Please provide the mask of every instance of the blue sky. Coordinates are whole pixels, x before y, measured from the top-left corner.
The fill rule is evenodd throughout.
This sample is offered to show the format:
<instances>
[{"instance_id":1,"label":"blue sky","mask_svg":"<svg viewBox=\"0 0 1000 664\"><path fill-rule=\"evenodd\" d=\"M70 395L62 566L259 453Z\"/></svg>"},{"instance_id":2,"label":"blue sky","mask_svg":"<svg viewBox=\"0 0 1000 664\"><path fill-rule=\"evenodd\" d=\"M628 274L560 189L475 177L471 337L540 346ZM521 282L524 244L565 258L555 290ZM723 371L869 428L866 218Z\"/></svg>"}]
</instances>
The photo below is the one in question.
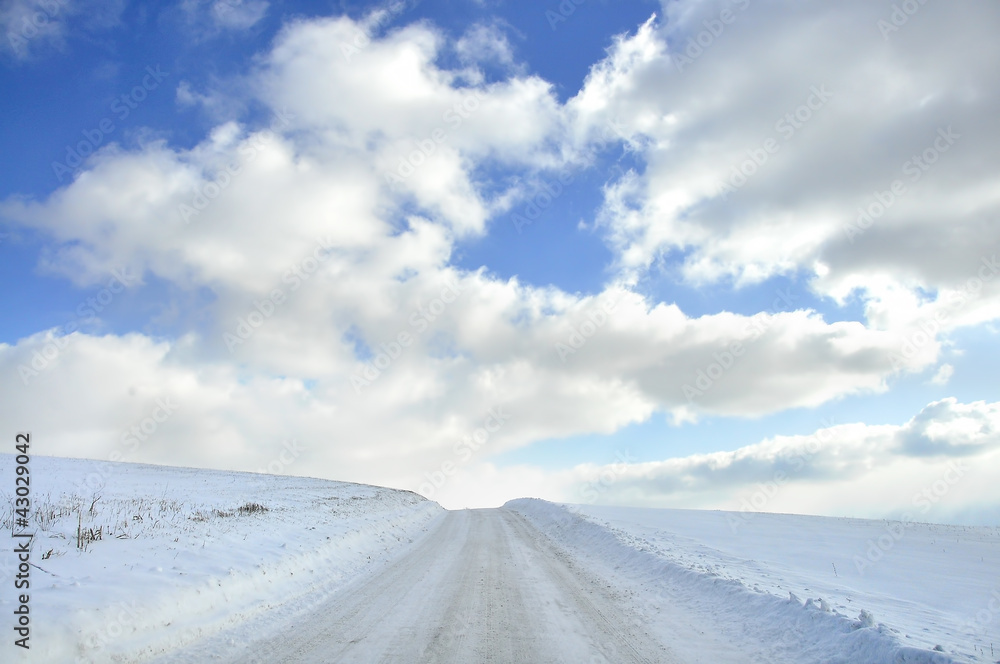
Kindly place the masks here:
<instances>
[{"instance_id":1,"label":"blue sky","mask_svg":"<svg viewBox=\"0 0 1000 664\"><path fill-rule=\"evenodd\" d=\"M188 404L129 460L241 469L260 467L288 436L309 441L311 452L288 472L408 487L451 506L493 504L523 494L572 501L603 469L615 476L602 501L658 506L729 507L819 430L851 425L814 460L816 480L794 482L768 509L875 516L905 507L909 490L932 481L941 465L974 451L980 468L995 470L1000 442L996 380L1000 279L994 279L997 230L994 48L978 36L998 16L994 4L974 3L952 15L928 5L893 31L891 2L806 3L789 13L777 2L706 1L543 3L459 0L438 3L228 2L97 3L67 0L56 14L33 0L17 0L3 9L0 193L0 364L5 413L46 434L50 454L102 458L161 393ZM1000 497L972 478L939 507L938 519L993 513ZM500 404L511 417L466 459L461 445ZM911 455L898 442L914 432L940 443L934 455ZM880 480L905 483L893 496L871 493ZM858 227L858 208L882 209L870 226ZM379 353L402 334L411 340L380 361ZM389 176L408 160L413 172L390 186ZM719 373L691 399L700 371ZM729 366L713 368L734 344L742 350ZM723 188L741 168L746 176L728 196ZM193 218L181 210L211 191ZM89 153L69 170L62 168L75 150ZM462 467L433 482L457 455Z\"/></svg>"},{"instance_id":2,"label":"blue sky","mask_svg":"<svg viewBox=\"0 0 1000 664\"><path fill-rule=\"evenodd\" d=\"M26 48L40 51L23 60L8 56L0 75L0 85L6 91L5 116L14 120L0 128L4 154L17 155L0 163L1 195L46 197L70 178L58 179L52 162L65 164L67 149L94 134L102 120L111 120L115 130L99 140L133 146L143 133L166 137L176 147L192 147L214 124L198 110L179 108L175 88L180 79L200 88L216 79L244 75L256 53L266 50L288 18L320 17L340 13L359 19L377 5L358 3L289 2L274 6L250 31L207 38L192 35L192 27L176 1L123 7L119 22L83 33L69 32L60 48L28 39ZM535 285L554 284L570 292L597 293L609 276L604 268L613 258L597 234L578 231L578 222L592 219L601 201L599 188L623 153L609 148L605 163L578 173L572 190L532 226L523 228L523 238L507 218L494 220L488 235L472 239L457 248L457 263L468 270L484 265L503 279L515 276ZM574 30L552 29L540 6L527 2L504 3L487 9L470 2L414 3L382 25L383 31L415 21L428 21L455 39L470 25L482 21L506 26L519 61L530 71L550 81L563 100L578 90L594 61L600 59L614 34L633 29L658 9L654 2L636 2L622 8L594 1L570 15ZM22 289L7 289L1 294L3 306L27 314L4 322L3 341L10 343L45 327L60 324L85 293L64 280L47 279L34 268L45 241L24 230L1 245L3 278L26 280ZM158 66L170 74L162 87L153 91L122 120L112 105L145 77L147 66ZM124 332L134 321L117 324L114 317L128 313L111 313L106 323ZM260 115L250 108L237 119L250 122Z\"/></svg>"}]
</instances>

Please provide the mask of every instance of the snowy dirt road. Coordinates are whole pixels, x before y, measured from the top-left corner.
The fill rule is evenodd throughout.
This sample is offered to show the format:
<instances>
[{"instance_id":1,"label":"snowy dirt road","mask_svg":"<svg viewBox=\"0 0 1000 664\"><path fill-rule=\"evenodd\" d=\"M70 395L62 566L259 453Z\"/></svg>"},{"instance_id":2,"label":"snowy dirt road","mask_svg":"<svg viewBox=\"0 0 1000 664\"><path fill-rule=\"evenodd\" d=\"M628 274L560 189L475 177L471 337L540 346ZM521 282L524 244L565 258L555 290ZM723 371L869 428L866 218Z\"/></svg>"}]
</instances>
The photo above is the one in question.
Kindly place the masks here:
<instances>
[{"instance_id":1,"label":"snowy dirt road","mask_svg":"<svg viewBox=\"0 0 1000 664\"><path fill-rule=\"evenodd\" d=\"M326 604L278 638L246 645L239 661L312 663L349 662L442 662L574 662L653 662L669 664L679 662L666 647L633 626L636 622L605 583L573 565L517 513L502 508L450 512L442 516L435 528L406 554L381 571L344 588Z\"/></svg>"}]
</instances>

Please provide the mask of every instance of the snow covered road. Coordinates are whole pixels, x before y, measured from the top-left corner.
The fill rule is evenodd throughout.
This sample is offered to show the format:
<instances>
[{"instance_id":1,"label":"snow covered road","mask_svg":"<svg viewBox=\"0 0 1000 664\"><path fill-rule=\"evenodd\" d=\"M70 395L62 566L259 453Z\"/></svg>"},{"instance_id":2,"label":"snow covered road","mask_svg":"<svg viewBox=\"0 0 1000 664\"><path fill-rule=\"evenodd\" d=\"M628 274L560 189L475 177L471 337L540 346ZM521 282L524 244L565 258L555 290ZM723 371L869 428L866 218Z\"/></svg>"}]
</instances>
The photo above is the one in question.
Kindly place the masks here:
<instances>
[{"instance_id":1,"label":"snow covered road","mask_svg":"<svg viewBox=\"0 0 1000 664\"><path fill-rule=\"evenodd\" d=\"M316 479L40 457L33 460L37 566L31 573L32 649L0 646L0 661L25 664L289 662L656 662L692 664L968 664L997 662L996 578L1000 563L1000 530L914 523L902 528L886 522L788 515L561 505L533 499L517 499L498 509L450 512L410 492ZM0 578L9 588L14 561L9 548L0 557ZM81 548L76 536L80 528L104 534ZM13 616L13 595L1 593L0 611ZM878 560L867 553L896 532ZM0 473L9 472L13 456L0 454ZM103 477L99 493L84 481ZM9 527L13 511L0 514ZM864 568L853 565L864 554Z\"/></svg>"},{"instance_id":2,"label":"snow covered road","mask_svg":"<svg viewBox=\"0 0 1000 664\"><path fill-rule=\"evenodd\" d=\"M632 626L636 623L606 584L574 566L517 513L504 508L447 512L411 550L378 573L351 584L287 633L267 641L249 644L233 661L316 663L343 662L588 662L678 662L665 647Z\"/></svg>"}]
</instances>

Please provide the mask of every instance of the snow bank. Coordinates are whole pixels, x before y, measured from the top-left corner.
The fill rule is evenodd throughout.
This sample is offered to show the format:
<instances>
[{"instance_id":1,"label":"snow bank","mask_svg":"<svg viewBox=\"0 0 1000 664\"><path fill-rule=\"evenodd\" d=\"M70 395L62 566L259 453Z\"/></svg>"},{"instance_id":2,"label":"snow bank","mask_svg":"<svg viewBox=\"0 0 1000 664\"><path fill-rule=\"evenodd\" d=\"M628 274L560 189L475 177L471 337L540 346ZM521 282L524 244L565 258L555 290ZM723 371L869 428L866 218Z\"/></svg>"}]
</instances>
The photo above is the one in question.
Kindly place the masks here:
<instances>
[{"instance_id":1,"label":"snow bank","mask_svg":"<svg viewBox=\"0 0 1000 664\"><path fill-rule=\"evenodd\" d=\"M0 651L3 662L106 662L143 660L204 638L267 613L276 625L322 601L340 585L398 552L422 533L443 508L410 492L315 479L39 457L31 460L34 537L31 585L32 634L30 656L5 639ZM6 544L0 571L0 614L12 616L14 560ZM0 454L0 477L12 478L13 457ZM11 508L5 504L0 520L10 529Z\"/></svg>"},{"instance_id":2,"label":"snow bank","mask_svg":"<svg viewBox=\"0 0 1000 664\"><path fill-rule=\"evenodd\" d=\"M712 545L725 538L720 530L704 524L720 517L725 526L725 513L684 510L659 510L559 505L531 498L508 502L505 507L518 511L573 557L620 586L635 608L636 622L660 633L678 654L690 662L780 662L842 664L878 663L943 664L997 659L980 659L965 642L967 652L941 652L922 645L928 640L926 632L921 643L907 644L908 636L874 619L872 613L853 601L846 607L816 594L815 576L802 575L798 584L787 584L783 577L790 567L782 563L782 556L794 558L810 547L809 532L802 522L816 519L826 533L824 543L846 542L852 549L859 520L842 520L838 530L822 518L764 514L797 533L797 537L782 539L754 538L745 533L728 549ZM913 561L909 585L920 585L932 571ZM907 587L896 587L898 603L915 609ZM678 520L688 528L680 534L670 525ZM803 592L803 599L788 590L790 585ZM829 565L828 556L819 555L823 565ZM990 552L996 555L995 541Z\"/></svg>"}]
</instances>

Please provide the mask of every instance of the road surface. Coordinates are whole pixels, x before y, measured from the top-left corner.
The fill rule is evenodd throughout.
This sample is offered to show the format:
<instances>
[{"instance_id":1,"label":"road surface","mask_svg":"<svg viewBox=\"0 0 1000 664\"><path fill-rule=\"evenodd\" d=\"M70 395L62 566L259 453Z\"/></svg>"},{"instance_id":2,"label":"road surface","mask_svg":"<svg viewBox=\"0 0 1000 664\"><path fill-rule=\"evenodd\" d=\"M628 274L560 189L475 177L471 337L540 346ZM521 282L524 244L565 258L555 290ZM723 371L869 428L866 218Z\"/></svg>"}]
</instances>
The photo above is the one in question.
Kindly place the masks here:
<instances>
[{"instance_id":1,"label":"road surface","mask_svg":"<svg viewBox=\"0 0 1000 664\"><path fill-rule=\"evenodd\" d=\"M637 627L635 617L622 606L605 583L575 566L517 513L501 509L450 511L439 521L437 527L406 554L376 574L347 586L306 619L297 621L293 631L279 638L247 645L239 661L298 664L359 663L565 663L642 662L669 664L677 662L668 650Z\"/></svg>"}]
</instances>

